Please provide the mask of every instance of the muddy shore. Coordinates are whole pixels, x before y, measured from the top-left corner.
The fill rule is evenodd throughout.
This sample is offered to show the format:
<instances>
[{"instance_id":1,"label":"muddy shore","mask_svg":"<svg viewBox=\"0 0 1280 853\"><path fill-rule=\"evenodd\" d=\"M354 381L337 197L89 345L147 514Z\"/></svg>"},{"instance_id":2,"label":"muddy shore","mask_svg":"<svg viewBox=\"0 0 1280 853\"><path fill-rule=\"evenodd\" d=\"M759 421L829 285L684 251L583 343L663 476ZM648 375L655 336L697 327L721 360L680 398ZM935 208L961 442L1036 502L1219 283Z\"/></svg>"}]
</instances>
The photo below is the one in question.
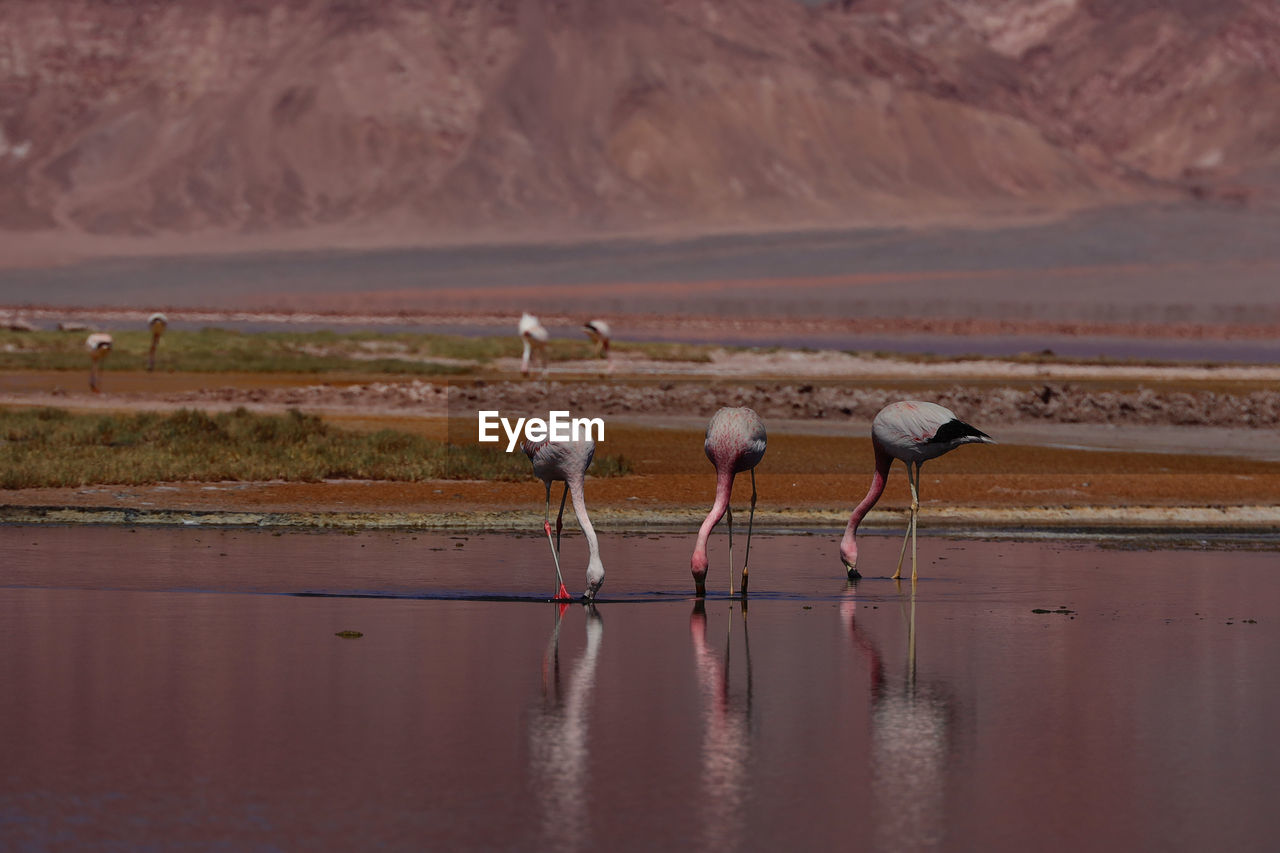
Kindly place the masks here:
<instances>
[{"instance_id":1,"label":"muddy shore","mask_svg":"<svg viewBox=\"0 0 1280 853\"><path fill-rule=\"evenodd\" d=\"M694 524L709 504L714 479L701 450L702 423L719 405L750 405L765 417L771 446L760 471L760 525L781 527L838 528L866 489L870 469L869 422L879 408L893 399L934 399L1001 439L1001 446L963 449L929 464L922 492L925 523L939 528L1224 530L1270 532L1280 524L1280 448L1271 453L1280 412L1280 368L1033 364L992 361L920 363L834 353L717 351L706 364L619 359L605 376L600 362L556 363L547 379L511 379L515 366L500 362L467 379L394 381L234 374L153 374L120 370L106 375L107 394L78 390L81 374L62 372L8 374L0 386L0 406L52 405L82 411L247 407L268 412L295 408L318 413L348 429L390 428L464 440L473 433L477 408L533 413L561 406L606 417L613 429L601 451L624 456L632 465L632 475L588 481L589 502L604 528L627 531ZM541 519L542 486L530 477L529 483L438 481L427 483L183 483L7 491L0 495L0 523L232 524L268 526L533 529ZM897 472L869 524L897 528L908 500L905 479Z\"/></svg>"}]
</instances>

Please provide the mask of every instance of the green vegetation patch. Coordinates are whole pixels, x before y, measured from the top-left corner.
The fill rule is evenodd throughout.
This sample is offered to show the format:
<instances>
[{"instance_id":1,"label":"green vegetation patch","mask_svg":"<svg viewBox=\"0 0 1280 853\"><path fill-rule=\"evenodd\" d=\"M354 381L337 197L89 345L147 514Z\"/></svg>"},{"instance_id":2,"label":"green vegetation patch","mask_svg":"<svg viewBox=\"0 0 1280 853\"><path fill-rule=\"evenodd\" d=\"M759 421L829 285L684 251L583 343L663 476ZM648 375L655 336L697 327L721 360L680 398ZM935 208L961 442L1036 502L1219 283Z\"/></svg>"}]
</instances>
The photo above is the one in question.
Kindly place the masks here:
<instances>
[{"instance_id":1,"label":"green vegetation patch","mask_svg":"<svg viewBox=\"0 0 1280 853\"><path fill-rule=\"evenodd\" d=\"M162 338L157 351L157 370L177 372L322 373L339 371L394 375L442 375L468 373L501 357L519 358L523 347L517 336L468 337L437 334L315 331L311 332L245 332L207 327L198 331L169 330ZM0 330L0 370L88 370L89 358L84 346L86 333L55 331L20 332ZM113 350L103 364L106 371L144 370L152 337L147 330L110 331L114 339ZM622 343L615 348L657 360L709 362L710 347L668 343ZM548 348L551 362L591 358L593 350L588 340L554 339Z\"/></svg>"},{"instance_id":2,"label":"green vegetation patch","mask_svg":"<svg viewBox=\"0 0 1280 853\"><path fill-rule=\"evenodd\" d=\"M72 487L99 484L143 484L161 482L267 481L315 482L328 479L352 479L414 482L438 479L527 480L533 476L525 456L474 446L452 446L417 435L389 430L368 433L343 430L295 410L281 416L253 414L244 409L211 415L197 410L126 415L74 415L57 408L0 410L0 488ZM608 456L598 459L592 473L598 476L618 476L630 470L624 458Z\"/></svg>"}]
</instances>

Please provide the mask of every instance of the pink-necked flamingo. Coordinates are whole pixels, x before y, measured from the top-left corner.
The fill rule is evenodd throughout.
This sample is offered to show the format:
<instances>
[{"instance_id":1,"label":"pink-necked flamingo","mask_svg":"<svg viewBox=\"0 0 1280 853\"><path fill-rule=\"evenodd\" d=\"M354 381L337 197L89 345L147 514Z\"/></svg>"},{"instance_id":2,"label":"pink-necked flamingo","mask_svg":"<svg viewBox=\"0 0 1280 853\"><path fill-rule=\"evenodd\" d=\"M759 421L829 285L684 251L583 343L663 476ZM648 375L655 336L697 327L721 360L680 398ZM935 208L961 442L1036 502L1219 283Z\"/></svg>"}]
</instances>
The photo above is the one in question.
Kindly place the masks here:
<instances>
[{"instance_id":1,"label":"pink-necked flamingo","mask_svg":"<svg viewBox=\"0 0 1280 853\"><path fill-rule=\"evenodd\" d=\"M910 516L894 577L899 579L908 537L912 544L912 581L917 578L916 529L919 504L919 476L923 462L938 457L966 443L994 443L990 436L957 418L951 410L935 403L916 401L900 401L888 405L877 414L872 424L872 440L875 462L875 469L870 489L860 504L853 511L840 545L841 557L850 579L858 578L856 532L859 524L883 493L893 459L899 459L906 465L911 495Z\"/></svg>"},{"instance_id":2,"label":"pink-necked flamingo","mask_svg":"<svg viewBox=\"0 0 1280 853\"><path fill-rule=\"evenodd\" d=\"M536 317L526 312L522 316L518 324L518 331L523 343L523 352L521 368L522 375L527 375L530 369L531 357L536 354L541 359L544 375L547 369L547 346L549 339L549 333Z\"/></svg>"},{"instance_id":3,"label":"pink-necked flamingo","mask_svg":"<svg viewBox=\"0 0 1280 853\"><path fill-rule=\"evenodd\" d=\"M555 600L566 600L571 598L564 584L558 557L561 530L566 497L572 497L574 510L589 547L589 559L586 573L587 587L583 597L588 601L593 601L604 579L605 571L600 558L598 540L586 510L583 487L586 472L592 461L596 442L589 440L564 442L523 442L523 450L531 461L535 475L544 481L546 489L546 510L544 516L544 529L552 550L559 586ZM556 524L556 533L553 541L549 516L552 481L565 481L565 488Z\"/></svg>"},{"instance_id":4,"label":"pink-necked flamingo","mask_svg":"<svg viewBox=\"0 0 1280 853\"><path fill-rule=\"evenodd\" d=\"M701 526L691 561L691 567L697 597L705 596L705 579L708 567L707 545L710 532L727 512L729 527L729 591L733 595L732 516L730 502L733 482L736 473L751 470L752 492L746 556L742 573L741 591L747 594L750 539L757 496L753 469L761 460L766 450L767 436L762 420L753 409L741 408L722 408L713 415L707 428L704 446L705 453L716 469L716 488L713 506Z\"/></svg>"}]
</instances>

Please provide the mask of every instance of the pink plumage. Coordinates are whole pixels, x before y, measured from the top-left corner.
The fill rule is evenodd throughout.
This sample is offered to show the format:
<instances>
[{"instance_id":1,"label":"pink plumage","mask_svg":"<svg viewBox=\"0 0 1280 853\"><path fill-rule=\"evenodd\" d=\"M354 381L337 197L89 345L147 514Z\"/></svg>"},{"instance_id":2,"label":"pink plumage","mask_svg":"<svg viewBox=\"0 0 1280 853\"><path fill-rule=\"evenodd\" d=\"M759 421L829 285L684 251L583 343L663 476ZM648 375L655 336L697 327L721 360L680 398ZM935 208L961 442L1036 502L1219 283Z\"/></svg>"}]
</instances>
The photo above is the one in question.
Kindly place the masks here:
<instances>
[{"instance_id":1,"label":"pink plumage","mask_svg":"<svg viewBox=\"0 0 1280 853\"><path fill-rule=\"evenodd\" d=\"M747 592L750 537L756 499L754 468L763 458L766 448L767 438L763 422L756 412L749 408L722 408L713 415L707 428L704 446L705 453L716 469L717 478L714 503L700 529L691 562L691 567L697 596L705 596L705 578L708 567L707 544L711 531L728 511L729 521L730 593L732 596L732 516L730 500L735 474L751 470L752 483L751 519L749 523L747 553L742 576L742 593Z\"/></svg>"}]
</instances>

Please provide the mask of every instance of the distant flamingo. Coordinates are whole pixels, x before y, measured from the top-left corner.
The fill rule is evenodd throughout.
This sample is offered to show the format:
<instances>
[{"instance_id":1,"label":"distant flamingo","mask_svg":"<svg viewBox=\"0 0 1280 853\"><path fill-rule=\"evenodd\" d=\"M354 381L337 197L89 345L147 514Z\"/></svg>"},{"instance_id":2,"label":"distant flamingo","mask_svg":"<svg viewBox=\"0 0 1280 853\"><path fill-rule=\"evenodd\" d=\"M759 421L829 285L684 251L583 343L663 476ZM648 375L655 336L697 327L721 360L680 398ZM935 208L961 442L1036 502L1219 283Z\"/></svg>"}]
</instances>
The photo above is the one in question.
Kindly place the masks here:
<instances>
[{"instance_id":1,"label":"distant flamingo","mask_svg":"<svg viewBox=\"0 0 1280 853\"><path fill-rule=\"evenodd\" d=\"M148 325L152 335L152 340L149 352L147 367L148 371L154 371L156 350L161 337L167 327L167 318L163 313L157 312L150 316L148 320Z\"/></svg>"},{"instance_id":2,"label":"distant flamingo","mask_svg":"<svg viewBox=\"0 0 1280 853\"><path fill-rule=\"evenodd\" d=\"M541 358L544 375L547 369L547 346L549 339L549 334L536 317L527 313L523 313L518 325L518 331L523 343L523 352L521 370L522 374L527 375L530 369L531 355L536 354Z\"/></svg>"},{"instance_id":3,"label":"distant flamingo","mask_svg":"<svg viewBox=\"0 0 1280 853\"><path fill-rule=\"evenodd\" d=\"M90 355L91 365L89 384L91 391L99 394L98 377L100 366L112 349L113 339L111 335L106 333L93 333L86 338L85 346Z\"/></svg>"},{"instance_id":4,"label":"distant flamingo","mask_svg":"<svg viewBox=\"0 0 1280 853\"><path fill-rule=\"evenodd\" d=\"M544 481L546 488L546 510L544 516L544 530L551 546L559 587L554 599L566 600L571 598L565 587L558 559L560 534L566 496L571 496L575 513L589 548L589 560L586 574L587 588L583 598L592 602L603 582L605 571L600 558L598 540L586 510L583 489L585 474L592 461L596 443L591 440L573 442L524 441L523 450L531 461L535 475ZM552 481L565 481L565 488L556 524L556 536L552 542L549 514Z\"/></svg>"},{"instance_id":5,"label":"distant flamingo","mask_svg":"<svg viewBox=\"0 0 1280 853\"><path fill-rule=\"evenodd\" d=\"M607 322L596 318L584 324L583 329L595 346L595 355L609 361L610 353L611 330Z\"/></svg>"},{"instance_id":6,"label":"distant flamingo","mask_svg":"<svg viewBox=\"0 0 1280 853\"><path fill-rule=\"evenodd\" d=\"M732 514L730 503L733 481L736 473L750 470L752 481L751 511L748 530L747 551L742 574L742 594L747 594L750 539L757 496L753 469L765 454L767 438L763 422L754 410L743 408L722 408L713 415L706 431L704 450L717 472L715 499L711 510L701 526L691 561L691 567L697 597L705 596L705 577L708 569L707 544L711 531L727 512L729 524L730 595L733 595Z\"/></svg>"},{"instance_id":7,"label":"distant flamingo","mask_svg":"<svg viewBox=\"0 0 1280 853\"><path fill-rule=\"evenodd\" d=\"M893 459L901 460L906 465L911 493L910 517L894 577L899 579L908 537L912 544L912 581L917 578L916 530L919 501L919 476L923 462L938 457L966 443L995 443L988 435L960 420L948 409L932 402L902 401L889 404L877 414L872 424L872 440L875 462L875 469L870 489L860 504L853 511L840 545L841 558L851 579L859 577L856 567L857 557L856 531L861 521L882 495Z\"/></svg>"}]
</instances>

